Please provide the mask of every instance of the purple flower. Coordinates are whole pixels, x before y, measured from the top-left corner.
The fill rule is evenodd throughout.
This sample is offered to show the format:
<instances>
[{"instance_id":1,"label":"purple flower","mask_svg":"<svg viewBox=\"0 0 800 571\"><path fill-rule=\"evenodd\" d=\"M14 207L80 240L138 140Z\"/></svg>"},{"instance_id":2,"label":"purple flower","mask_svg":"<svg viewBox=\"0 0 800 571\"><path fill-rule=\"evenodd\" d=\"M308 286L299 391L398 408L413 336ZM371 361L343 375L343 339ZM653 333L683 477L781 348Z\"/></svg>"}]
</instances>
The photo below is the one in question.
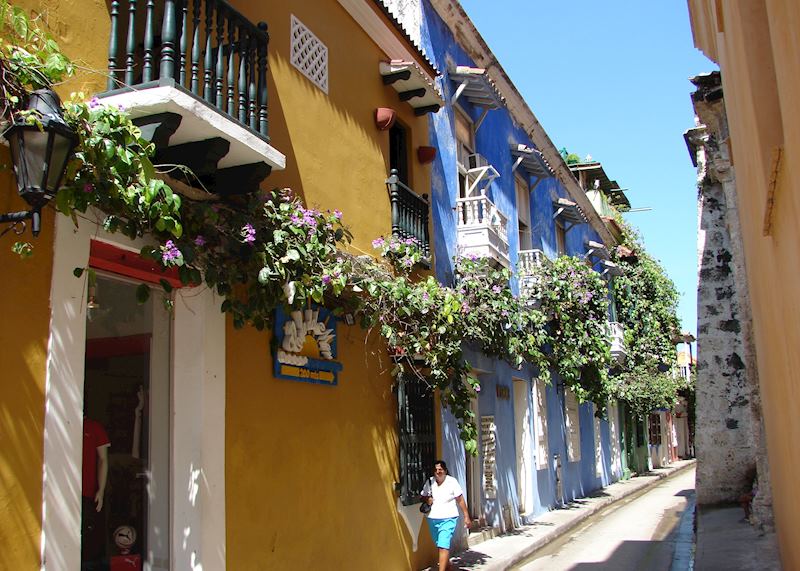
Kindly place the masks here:
<instances>
[{"instance_id":1,"label":"purple flower","mask_svg":"<svg viewBox=\"0 0 800 571\"><path fill-rule=\"evenodd\" d=\"M334 210L334 215L337 219L341 220L343 216L343 214L339 209L335 209L337 210Z\"/></svg>"},{"instance_id":2,"label":"purple flower","mask_svg":"<svg viewBox=\"0 0 800 571\"><path fill-rule=\"evenodd\" d=\"M473 253L471 253L467 255L467 257L469 260L474 262L478 260L479 256Z\"/></svg>"},{"instance_id":3,"label":"purple flower","mask_svg":"<svg viewBox=\"0 0 800 571\"><path fill-rule=\"evenodd\" d=\"M337 257L336 259L336 263L339 264L343 264L344 262L343 258L341 257Z\"/></svg>"},{"instance_id":4,"label":"purple flower","mask_svg":"<svg viewBox=\"0 0 800 571\"><path fill-rule=\"evenodd\" d=\"M244 242L250 244L254 242L256 238L256 232L253 226L249 222L241 229L241 234Z\"/></svg>"},{"instance_id":5,"label":"purple flower","mask_svg":"<svg viewBox=\"0 0 800 571\"><path fill-rule=\"evenodd\" d=\"M162 262L167 265L173 262L182 258L182 253L177 247L172 240L168 240L165 245L161 247L162 251Z\"/></svg>"},{"instance_id":6,"label":"purple flower","mask_svg":"<svg viewBox=\"0 0 800 571\"><path fill-rule=\"evenodd\" d=\"M373 240L372 243L373 248L377 248L376 249L384 247L385 243L385 239L382 237L380 237Z\"/></svg>"},{"instance_id":7,"label":"purple flower","mask_svg":"<svg viewBox=\"0 0 800 571\"><path fill-rule=\"evenodd\" d=\"M423 292L422 297L422 298L424 301L428 301L430 298L429 294L427 292Z\"/></svg>"},{"instance_id":8,"label":"purple flower","mask_svg":"<svg viewBox=\"0 0 800 571\"><path fill-rule=\"evenodd\" d=\"M466 314L470 312L471 308L470 308L469 304L465 303L464 302L461 308L462 313Z\"/></svg>"},{"instance_id":9,"label":"purple flower","mask_svg":"<svg viewBox=\"0 0 800 571\"><path fill-rule=\"evenodd\" d=\"M89 108L92 109L99 107L101 105L100 100L96 97L92 97L89 103Z\"/></svg>"},{"instance_id":10,"label":"purple flower","mask_svg":"<svg viewBox=\"0 0 800 571\"><path fill-rule=\"evenodd\" d=\"M322 282L325 286L326 285L330 284L331 280L331 277L328 275L326 274L322 276Z\"/></svg>"},{"instance_id":11,"label":"purple flower","mask_svg":"<svg viewBox=\"0 0 800 571\"><path fill-rule=\"evenodd\" d=\"M94 186L90 183L86 183L83 189L85 193L90 193L94 191Z\"/></svg>"},{"instance_id":12,"label":"purple flower","mask_svg":"<svg viewBox=\"0 0 800 571\"><path fill-rule=\"evenodd\" d=\"M405 258L403 262L406 267L410 267L414 265L413 259L409 258Z\"/></svg>"},{"instance_id":13,"label":"purple flower","mask_svg":"<svg viewBox=\"0 0 800 571\"><path fill-rule=\"evenodd\" d=\"M481 389L480 385L475 385L475 389L476 393L478 393L482 390Z\"/></svg>"},{"instance_id":14,"label":"purple flower","mask_svg":"<svg viewBox=\"0 0 800 571\"><path fill-rule=\"evenodd\" d=\"M199 247L201 247L205 245L206 244L206 240L205 239L202 235L198 235L194 240L194 244Z\"/></svg>"},{"instance_id":15,"label":"purple flower","mask_svg":"<svg viewBox=\"0 0 800 571\"><path fill-rule=\"evenodd\" d=\"M126 108L122 104L118 104L117 107L120 112L125 112Z\"/></svg>"},{"instance_id":16,"label":"purple flower","mask_svg":"<svg viewBox=\"0 0 800 571\"><path fill-rule=\"evenodd\" d=\"M492 288L493 293L498 294L502 291L502 288L498 285L493 285Z\"/></svg>"},{"instance_id":17,"label":"purple flower","mask_svg":"<svg viewBox=\"0 0 800 571\"><path fill-rule=\"evenodd\" d=\"M407 245L413 245L417 242L416 241L415 239L410 237L410 238L405 239L404 243Z\"/></svg>"},{"instance_id":18,"label":"purple flower","mask_svg":"<svg viewBox=\"0 0 800 571\"><path fill-rule=\"evenodd\" d=\"M301 225L302 223L302 219L298 216L293 214L290 218L291 223L294 225Z\"/></svg>"}]
</instances>

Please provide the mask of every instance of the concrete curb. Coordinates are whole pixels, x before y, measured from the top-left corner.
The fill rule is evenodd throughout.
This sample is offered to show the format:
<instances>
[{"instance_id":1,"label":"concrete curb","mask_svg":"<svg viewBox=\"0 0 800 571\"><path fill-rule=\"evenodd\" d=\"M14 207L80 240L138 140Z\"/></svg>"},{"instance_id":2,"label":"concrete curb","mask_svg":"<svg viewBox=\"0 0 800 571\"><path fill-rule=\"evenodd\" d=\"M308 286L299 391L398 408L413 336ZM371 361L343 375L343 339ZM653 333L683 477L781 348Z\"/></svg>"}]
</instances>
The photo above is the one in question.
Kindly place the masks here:
<instances>
[{"instance_id":1,"label":"concrete curb","mask_svg":"<svg viewBox=\"0 0 800 571\"><path fill-rule=\"evenodd\" d=\"M555 540L563 536L594 515L619 501L637 496L657 485L663 480L688 470L696 464L696 460L683 461L680 466L668 467L660 472L622 482L618 482L598 491L607 493L612 487L623 484L626 488L614 490L611 496L600 498L590 496L581 499L596 500L567 520L554 525L553 529L536 538L532 538L523 545L510 545L499 548L502 541L513 534L505 534L479 544L468 550L460 552L452 559L456 569L471 569L483 571L502 571L525 559ZM514 536L536 528L536 523L515 530ZM561 510L545 513L540 520ZM638 484L632 487L630 483ZM495 551L501 553L489 554Z\"/></svg>"}]
</instances>

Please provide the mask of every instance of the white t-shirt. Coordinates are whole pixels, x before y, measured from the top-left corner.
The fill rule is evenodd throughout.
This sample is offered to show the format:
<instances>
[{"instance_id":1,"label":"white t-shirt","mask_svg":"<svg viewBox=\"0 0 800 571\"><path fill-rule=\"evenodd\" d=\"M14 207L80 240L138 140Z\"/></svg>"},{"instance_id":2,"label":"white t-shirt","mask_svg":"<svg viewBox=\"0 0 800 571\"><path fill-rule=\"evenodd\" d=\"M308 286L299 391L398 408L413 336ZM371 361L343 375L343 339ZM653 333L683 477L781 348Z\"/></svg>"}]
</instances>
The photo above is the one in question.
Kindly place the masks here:
<instances>
[{"instance_id":1,"label":"white t-shirt","mask_svg":"<svg viewBox=\"0 0 800 571\"><path fill-rule=\"evenodd\" d=\"M440 486L433 477L431 488L433 499L431 510L428 514L428 518L433 519L445 519L459 516L458 506L455 499L463 495L463 491L460 485L456 479L448 475Z\"/></svg>"}]
</instances>

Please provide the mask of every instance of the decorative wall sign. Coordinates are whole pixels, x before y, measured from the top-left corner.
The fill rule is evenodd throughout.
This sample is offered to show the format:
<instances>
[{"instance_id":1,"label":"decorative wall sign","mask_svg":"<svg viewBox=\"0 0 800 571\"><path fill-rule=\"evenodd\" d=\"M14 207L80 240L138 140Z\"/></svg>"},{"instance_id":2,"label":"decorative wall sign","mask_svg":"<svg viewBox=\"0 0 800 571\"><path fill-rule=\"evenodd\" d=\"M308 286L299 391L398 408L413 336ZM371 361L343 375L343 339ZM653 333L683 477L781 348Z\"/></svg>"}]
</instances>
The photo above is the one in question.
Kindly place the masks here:
<instances>
[{"instance_id":1,"label":"decorative wall sign","mask_svg":"<svg viewBox=\"0 0 800 571\"><path fill-rule=\"evenodd\" d=\"M481 416L481 438L483 458L483 468L484 494L487 499L492 499L496 498L497 489L496 474L496 427L493 414L490 416Z\"/></svg>"},{"instance_id":2,"label":"decorative wall sign","mask_svg":"<svg viewBox=\"0 0 800 571\"><path fill-rule=\"evenodd\" d=\"M337 318L326 308L316 308L293 311L287 315L280 307L276 312L274 335L278 343L273 353L274 373L277 378L331 385L338 384L338 373L342 368L342 364L337 362L336 327Z\"/></svg>"}]
</instances>

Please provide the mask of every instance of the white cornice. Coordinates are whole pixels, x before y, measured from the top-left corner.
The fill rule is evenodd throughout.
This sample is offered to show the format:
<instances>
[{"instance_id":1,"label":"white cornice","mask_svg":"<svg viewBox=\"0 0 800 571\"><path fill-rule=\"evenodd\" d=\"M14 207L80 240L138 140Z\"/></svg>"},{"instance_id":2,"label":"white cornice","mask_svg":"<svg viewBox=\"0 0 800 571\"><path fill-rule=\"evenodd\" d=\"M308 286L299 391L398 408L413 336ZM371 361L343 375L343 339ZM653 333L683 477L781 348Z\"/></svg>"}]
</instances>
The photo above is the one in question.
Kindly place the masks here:
<instances>
[{"instance_id":1,"label":"white cornice","mask_svg":"<svg viewBox=\"0 0 800 571\"><path fill-rule=\"evenodd\" d=\"M371 6L369 0L338 0L339 4L343 7L384 53L388 60L401 60L418 62L421 68L420 70L432 84L434 79L424 70L429 64L425 61L421 61L420 56L405 45L387 25Z\"/></svg>"}]
</instances>

